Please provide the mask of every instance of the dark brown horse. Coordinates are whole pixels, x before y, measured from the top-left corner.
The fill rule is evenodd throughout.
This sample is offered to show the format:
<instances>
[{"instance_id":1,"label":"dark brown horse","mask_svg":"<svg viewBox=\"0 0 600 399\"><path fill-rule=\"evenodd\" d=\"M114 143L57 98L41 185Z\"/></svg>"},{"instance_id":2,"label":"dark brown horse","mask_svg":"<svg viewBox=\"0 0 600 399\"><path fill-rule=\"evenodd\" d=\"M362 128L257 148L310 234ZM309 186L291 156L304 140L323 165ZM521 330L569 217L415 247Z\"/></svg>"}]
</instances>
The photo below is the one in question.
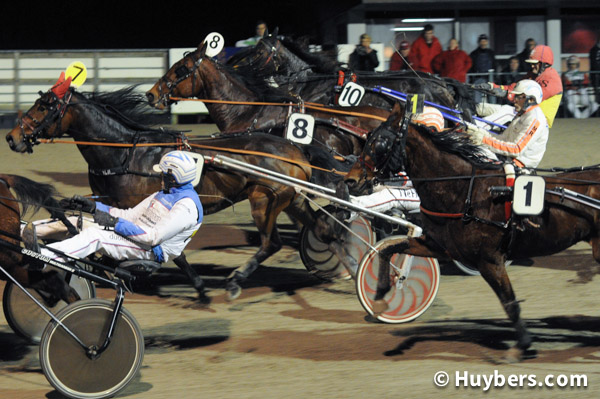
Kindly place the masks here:
<instances>
[{"instance_id":1,"label":"dark brown horse","mask_svg":"<svg viewBox=\"0 0 600 399\"><path fill-rule=\"evenodd\" d=\"M600 262L600 211L547 193L543 212L538 216L513 216L507 221L505 214L506 199L490 195L489 187L506 185L505 177L501 166L485 160L479 155L479 147L473 145L465 133L449 131L436 133L421 126L408 123L400 107L396 107L389 120L373 133L361 157L345 178L352 193L364 187L366 182L377 174L385 174L403 167L412 179L422 203L422 225L425 236L390 242L381 253L376 299L377 311L384 311L387 305L382 298L390 288L389 258L395 253L406 253L426 257L451 258L477 268L498 297L516 330L518 339L516 346L509 353L509 358L517 358L531 345L531 338L520 315L520 308L504 266L506 258L517 259L554 254L580 241L589 241L592 245L594 259ZM547 190L562 187L596 199L600 198L600 169L594 168L585 171L563 173L544 177Z\"/></svg>"},{"instance_id":2,"label":"dark brown horse","mask_svg":"<svg viewBox=\"0 0 600 399\"><path fill-rule=\"evenodd\" d=\"M56 193L54 187L48 184L38 183L21 176L4 174L0 174L0 239L19 246L21 234L20 227L21 217L32 205L35 211L44 206L54 216L58 216L59 203L54 197ZM0 253L0 265L21 284L27 287L44 291L50 293L56 297L48 300L56 300L61 299L68 303L72 303L80 298L74 289L70 287L63 277L57 271L42 272L40 266L32 264L19 253L3 249ZM0 279L5 280L5 274L0 272ZM61 219L66 220L63 213ZM22 212L18 205L21 204ZM15 192L16 198L11 191Z\"/></svg>"},{"instance_id":3,"label":"dark brown horse","mask_svg":"<svg viewBox=\"0 0 600 399\"><path fill-rule=\"evenodd\" d=\"M271 87L248 71L242 74L230 67L219 63L206 56L206 42L196 50L187 54L172 66L169 70L146 94L149 104L159 109L163 109L173 102L172 97L189 98L196 97L201 99L231 101L238 101L244 104L218 103L205 103L219 130L225 133L252 130L270 131L281 136L289 114L293 111L291 106L261 105L260 102L277 103L298 103L298 99L291 97L287 94ZM365 115L346 115L306 108L306 113L315 117L316 123L313 141L317 145L333 149L340 155L359 154L365 140L358 137L375 128L389 115L389 111L373 107L354 107L344 108L340 107L332 110L344 113L352 112ZM349 134L337 126L345 124L351 126L357 131L356 135Z\"/></svg>"},{"instance_id":4,"label":"dark brown horse","mask_svg":"<svg viewBox=\"0 0 600 399\"><path fill-rule=\"evenodd\" d=\"M78 148L89 166L89 182L93 192L105 203L123 208L134 206L147 196L161 188L159 175L148 173L165 152L181 146L184 138L181 132L150 128L141 122L149 116L138 107L147 107L145 99L128 88L112 93L84 94L71 90L69 100L59 99L50 91L42 95L24 115L22 120L6 137L11 149L18 152L32 150L32 144L39 138L48 138L68 135L81 142L108 143L121 143L124 147L79 144ZM238 283L249 275L258 265L282 246L276 224L277 217L283 210L302 223L312 223L312 213L305 201L299 199L293 187L282 185L264 178L252 177L208 163L204 169L203 177L197 188L206 214L214 213L246 199L250 201L252 215L261 236L261 246L247 264L234 271L228 280L227 288L231 298L237 297L241 290ZM301 148L279 137L257 133L238 135L226 138L194 141L189 143L195 151L203 154L206 160L218 153L302 180L310 180L311 170ZM174 261L192 280L199 293L203 296L203 282L182 255ZM289 162L277 159L271 155L286 158Z\"/></svg>"}]
</instances>

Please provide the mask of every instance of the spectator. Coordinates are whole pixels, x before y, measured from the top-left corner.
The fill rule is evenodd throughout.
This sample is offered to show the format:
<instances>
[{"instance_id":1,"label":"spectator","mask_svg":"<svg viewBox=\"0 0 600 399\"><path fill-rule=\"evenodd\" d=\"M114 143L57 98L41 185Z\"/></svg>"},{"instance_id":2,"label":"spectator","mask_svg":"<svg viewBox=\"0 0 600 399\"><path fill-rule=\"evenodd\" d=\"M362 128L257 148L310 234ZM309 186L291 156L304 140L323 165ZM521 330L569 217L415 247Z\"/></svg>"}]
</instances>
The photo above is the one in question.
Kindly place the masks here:
<instances>
[{"instance_id":1,"label":"spectator","mask_svg":"<svg viewBox=\"0 0 600 399\"><path fill-rule=\"evenodd\" d=\"M530 56L531 53L537 44L533 38L528 38L525 42L525 46L522 52L516 55L519 61L519 71L525 73L529 71L529 67L526 61Z\"/></svg>"},{"instance_id":2,"label":"spectator","mask_svg":"<svg viewBox=\"0 0 600 399\"><path fill-rule=\"evenodd\" d=\"M393 71L397 71L408 70L413 66L412 57L410 54L410 42L403 40L405 41L400 42L399 49L399 54L396 50L390 59L390 66L389 70Z\"/></svg>"},{"instance_id":3,"label":"spectator","mask_svg":"<svg viewBox=\"0 0 600 399\"><path fill-rule=\"evenodd\" d=\"M488 48L488 36L485 34L481 34L478 39L478 48L471 52L470 56L472 60L472 66L470 72L481 75L475 77L473 84L479 84L489 81L489 72L494 70L496 63L494 51ZM479 92L474 92L474 100L478 103L482 101L482 94ZM495 103L495 97L490 97L490 103Z\"/></svg>"},{"instance_id":4,"label":"spectator","mask_svg":"<svg viewBox=\"0 0 600 399\"><path fill-rule=\"evenodd\" d=\"M440 42L434 35L434 27L430 24L424 25L423 34L412 43L411 54L413 62L413 66L415 70L424 72L433 73L431 65L432 60L443 51Z\"/></svg>"},{"instance_id":5,"label":"spectator","mask_svg":"<svg viewBox=\"0 0 600 399\"><path fill-rule=\"evenodd\" d=\"M596 102L600 104L600 31L598 31L597 36L597 41L595 45L591 49L589 55L590 64L590 68L593 86L595 91L596 98Z\"/></svg>"},{"instance_id":6,"label":"spectator","mask_svg":"<svg viewBox=\"0 0 600 399\"><path fill-rule=\"evenodd\" d=\"M573 55L568 58L567 62L568 70L562 74L562 82L565 92L566 106L570 113L576 118L587 118L598 109L598 104L591 99L588 92L589 82L588 74L584 73L579 70L580 62L577 56Z\"/></svg>"},{"instance_id":7,"label":"spectator","mask_svg":"<svg viewBox=\"0 0 600 399\"><path fill-rule=\"evenodd\" d=\"M520 71L520 62L518 56L512 56L509 60L507 67L503 72L500 79L502 85L510 85L522 79L525 74Z\"/></svg>"},{"instance_id":8,"label":"spectator","mask_svg":"<svg viewBox=\"0 0 600 399\"><path fill-rule=\"evenodd\" d=\"M248 47L256 45L261 38L268 32L268 28L265 22L261 20L258 20L255 26L255 36L242 40L236 42L235 47Z\"/></svg>"},{"instance_id":9,"label":"spectator","mask_svg":"<svg viewBox=\"0 0 600 399\"><path fill-rule=\"evenodd\" d=\"M371 42L371 38L367 33L360 35L360 43L351 54L349 58L349 65L352 70L357 71L364 71L373 72L379 64L377 53L378 52L370 47Z\"/></svg>"},{"instance_id":10,"label":"spectator","mask_svg":"<svg viewBox=\"0 0 600 399\"><path fill-rule=\"evenodd\" d=\"M464 51L459 49L459 44L456 38L452 38L449 43L448 50L441 53L432 60L432 67L435 72L440 74L440 76L452 78L464 83L466 82L466 73L471 68L472 60Z\"/></svg>"}]
</instances>

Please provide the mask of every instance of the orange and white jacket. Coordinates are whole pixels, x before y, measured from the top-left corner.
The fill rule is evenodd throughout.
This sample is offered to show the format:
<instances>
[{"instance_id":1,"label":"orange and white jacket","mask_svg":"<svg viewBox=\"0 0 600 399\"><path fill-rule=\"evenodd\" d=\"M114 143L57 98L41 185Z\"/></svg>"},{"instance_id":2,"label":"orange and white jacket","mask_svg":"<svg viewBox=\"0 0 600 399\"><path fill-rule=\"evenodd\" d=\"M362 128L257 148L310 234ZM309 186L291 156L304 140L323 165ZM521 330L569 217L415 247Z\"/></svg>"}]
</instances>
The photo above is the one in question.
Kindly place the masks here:
<instances>
[{"instance_id":1,"label":"orange and white jacket","mask_svg":"<svg viewBox=\"0 0 600 399\"><path fill-rule=\"evenodd\" d=\"M500 134L494 134L481 129L483 131L482 144L494 153L510 157L516 159L518 165L530 168L536 168L541 161L545 152L549 134L549 128L546 118L539 105L530 106L522 115L516 117L505 131Z\"/></svg>"}]
</instances>

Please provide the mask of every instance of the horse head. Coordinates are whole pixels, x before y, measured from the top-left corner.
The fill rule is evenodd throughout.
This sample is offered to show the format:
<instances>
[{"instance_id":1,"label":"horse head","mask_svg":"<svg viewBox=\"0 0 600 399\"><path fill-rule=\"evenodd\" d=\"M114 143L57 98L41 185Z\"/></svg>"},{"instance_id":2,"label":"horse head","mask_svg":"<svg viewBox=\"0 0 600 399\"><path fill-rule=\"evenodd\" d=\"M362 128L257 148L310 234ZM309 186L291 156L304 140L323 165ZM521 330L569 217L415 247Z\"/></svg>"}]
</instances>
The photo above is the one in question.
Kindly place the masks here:
<instances>
[{"instance_id":1,"label":"horse head","mask_svg":"<svg viewBox=\"0 0 600 399\"><path fill-rule=\"evenodd\" d=\"M202 88L202 80L199 75L199 69L206 54L207 46L207 42L202 42L195 51L185 53L183 58L171 66L171 67L164 76L160 78L150 90L146 92L146 97L150 105L158 109L165 109L168 105L172 103L171 97L179 97L188 98L197 96Z\"/></svg>"},{"instance_id":2,"label":"horse head","mask_svg":"<svg viewBox=\"0 0 600 399\"><path fill-rule=\"evenodd\" d=\"M38 143L38 138L51 138L60 137L68 128L72 118L69 111L69 107L74 93L72 88L68 88L69 81L63 83L59 80L56 85L45 93L40 92L40 96L29 110L17 121L17 125L7 134L6 139L11 149L16 152L33 152L33 146ZM63 87L66 83L67 87Z\"/></svg>"},{"instance_id":3,"label":"horse head","mask_svg":"<svg viewBox=\"0 0 600 399\"><path fill-rule=\"evenodd\" d=\"M405 123L409 120L405 117L403 108L397 102L387 120L369 134L369 137L358 160L346 175L344 180L348 187L351 194L356 195L361 195L371 188L376 179L389 177L404 169L405 147Z\"/></svg>"}]
</instances>

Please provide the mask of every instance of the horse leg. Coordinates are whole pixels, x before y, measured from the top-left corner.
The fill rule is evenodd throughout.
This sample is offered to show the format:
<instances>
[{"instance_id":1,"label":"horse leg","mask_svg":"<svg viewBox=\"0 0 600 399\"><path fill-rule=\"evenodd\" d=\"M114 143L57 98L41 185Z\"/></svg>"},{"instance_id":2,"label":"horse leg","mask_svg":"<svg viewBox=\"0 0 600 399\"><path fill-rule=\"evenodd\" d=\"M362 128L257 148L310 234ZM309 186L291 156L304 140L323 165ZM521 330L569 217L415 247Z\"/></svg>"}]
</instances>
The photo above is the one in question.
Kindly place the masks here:
<instances>
[{"instance_id":1,"label":"horse leg","mask_svg":"<svg viewBox=\"0 0 600 399\"><path fill-rule=\"evenodd\" d=\"M45 300L49 307L53 307L59 298L69 304L81 299L78 293L69 285L65 279L65 275L54 270L46 272L39 270L28 270L27 280L29 281L31 288L49 293L53 296Z\"/></svg>"},{"instance_id":2,"label":"horse leg","mask_svg":"<svg viewBox=\"0 0 600 399\"><path fill-rule=\"evenodd\" d=\"M517 344L507 354L506 359L511 362L519 361L522 357L524 351L530 347L532 340L524 322L520 315L520 307L515 295L504 264L504 259L500 262L496 263L491 263L487 262L480 264L479 270L482 276L494 291L499 299L514 327L517 335Z\"/></svg>"},{"instance_id":3,"label":"horse leg","mask_svg":"<svg viewBox=\"0 0 600 399\"><path fill-rule=\"evenodd\" d=\"M209 301L209 299L205 292L205 284L203 280L200 276L191 266L188 262L186 257L184 253L173 259L173 261L188 277L191 281L194 287L198 293L198 298L201 302L205 302Z\"/></svg>"},{"instance_id":4,"label":"horse leg","mask_svg":"<svg viewBox=\"0 0 600 399\"><path fill-rule=\"evenodd\" d=\"M273 190L266 187L256 186L251 189L248 196L251 206L251 213L260 234L261 240L261 245L259 249L247 264L235 270L228 276L226 285L227 299L231 301L237 299L240 295L242 290L239 283L246 279L251 273L255 271L262 262L273 254L281 249L282 245L281 240L276 225L276 220L279 213L289 205L289 200L282 203L280 196Z\"/></svg>"},{"instance_id":5,"label":"horse leg","mask_svg":"<svg viewBox=\"0 0 600 399\"><path fill-rule=\"evenodd\" d=\"M390 264L391 258L396 253L400 254L404 253L416 256L429 257L444 258L446 255L435 252L426 245L426 236L421 236L416 238L386 239L384 245L380 248L379 257L379 270L376 291L372 306L375 317L381 314L388 310L388 304L383 298L388 293L391 288Z\"/></svg>"}]
</instances>

